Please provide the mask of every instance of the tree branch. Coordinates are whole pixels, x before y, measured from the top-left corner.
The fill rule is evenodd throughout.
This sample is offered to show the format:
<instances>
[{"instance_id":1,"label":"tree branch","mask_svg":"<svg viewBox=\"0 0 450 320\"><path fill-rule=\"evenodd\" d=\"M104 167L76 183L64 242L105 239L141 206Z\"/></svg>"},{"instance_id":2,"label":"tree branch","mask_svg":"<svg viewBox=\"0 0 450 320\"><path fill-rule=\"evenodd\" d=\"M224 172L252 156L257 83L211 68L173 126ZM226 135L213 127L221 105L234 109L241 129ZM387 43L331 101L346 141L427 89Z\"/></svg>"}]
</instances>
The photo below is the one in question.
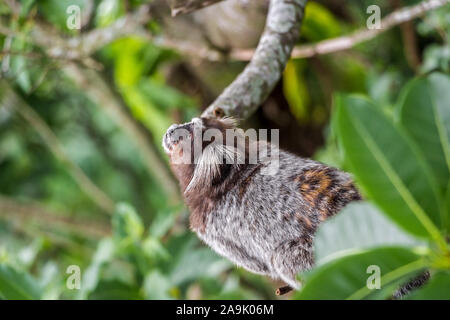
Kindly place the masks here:
<instances>
[{"instance_id":1,"label":"tree branch","mask_svg":"<svg viewBox=\"0 0 450 320\"><path fill-rule=\"evenodd\" d=\"M1 86L3 96L1 101L1 105L12 110L17 110L20 115L33 127L58 160L67 165L69 172L73 178L78 184L85 194L92 199L94 203L106 212L111 214L115 208L115 203L100 189L99 189L81 169L78 165L73 162L66 154L63 147L55 135L39 115L19 97L5 80L0 80L0 88Z\"/></svg>"},{"instance_id":2,"label":"tree branch","mask_svg":"<svg viewBox=\"0 0 450 320\"><path fill-rule=\"evenodd\" d=\"M144 4L134 11L115 21L106 27L93 30L85 34L67 39L63 37L52 28L41 22L36 22L31 31L31 40L39 46L45 49L46 53L53 58L72 60L80 60L82 61L101 48L115 40L119 39L132 34L145 36L146 32L142 29L142 25L146 23L150 20L150 4Z\"/></svg>"},{"instance_id":3,"label":"tree branch","mask_svg":"<svg viewBox=\"0 0 450 320\"><path fill-rule=\"evenodd\" d=\"M169 0L169 2L171 9L171 15L174 17L183 14L189 13L193 11L198 10L216 3L223 1L224 0Z\"/></svg>"},{"instance_id":4,"label":"tree branch","mask_svg":"<svg viewBox=\"0 0 450 320\"><path fill-rule=\"evenodd\" d=\"M349 35L326 40L317 43L297 46L293 49L291 58L307 58L319 55L327 54L344 50L349 49L360 43L367 41L388 30L396 26L412 20L423 15L427 12L441 7L450 2L450 0L426 0L416 5L399 9L391 13L381 20L381 29L368 29L365 27L358 30ZM254 53L254 49L237 49L230 52L229 58L236 60L247 61L251 59Z\"/></svg>"},{"instance_id":5,"label":"tree branch","mask_svg":"<svg viewBox=\"0 0 450 320\"><path fill-rule=\"evenodd\" d=\"M134 11L115 21L108 26L103 28L95 29L80 36L75 36L68 39L63 37L50 26L36 20L31 32L31 36L24 35L1 24L0 25L0 34L12 37L20 37L44 49L46 56L63 61L79 61L88 67L97 69L101 69L98 63L89 56L96 52L96 51L112 42L121 38L135 35L152 42L161 47L168 48L193 57L214 61L222 61L226 60L226 55L206 45L201 45L187 41L182 41L173 39L160 35L154 36L142 26L150 20L151 16L150 12L151 8L150 4L144 4ZM37 58L42 56L39 53L14 51L8 54L23 55L32 55Z\"/></svg>"},{"instance_id":6,"label":"tree branch","mask_svg":"<svg viewBox=\"0 0 450 320\"><path fill-rule=\"evenodd\" d=\"M99 64L89 56L106 45L118 39L131 35L138 35L144 37L149 37L148 32L141 27L151 19L150 11L151 3L142 5L133 12L126 15L104 28L95 29L80 36L75 36L68 39L63 37L50 26L36 20L31 32L31 36L26 39L44 49L48 56L55 59L72 60L77 60L82 62L89 67L99 68ZM0 33L11 36L18 36L18 33L4 26L0 25Z\"/></svg>"},{"instance_id":7,"label":"tree branch","mask_svg":"<svg viewBox=\"0 0 450 320\"><path fill-rule=\"evenodd\" d=\"M256 109L268 96L280 78L293 47L298 37L298 32L303 16L306 0L271 0L265 28L252 59L245 69L203 113L202 116L210 117L233 116L240 119L245 119L253 113Z\"/></svg>"},{"instance_id":8,"label":"tree branch","mask_svg":"<svg viewBox=\"0 0 450 320\"><path fill-rule=\"evenodd\" d=\"M54 32L54 29L41 23L36 23L32 31L32 42L45 49L48 56L55 59L72 60L82 61L86 66L99 68L90 56L98 50L112 42L121 38L133 35L138 36L149 41L153 41L156 45L167 48L172 49L187 55L215 61L225 60L225 55L218 51L205 46L200 47L187 41L174 40L160 35L154 36L142 26L151 19L151 8L150 4L144 4L134 11L115 21L108 26L103 28L95 29L80 36L73 37L67 39ZM7 35L18 35L13 31L0 25L0 33Z\"/></svg>"},{"instance_id":9,"label":"tree branch","mask_svg":"<svg viewBox=\"0 0 450 320\"><path fill-rule=\"evenodd\" d=\"M48 56L55 58L82 61L86 66L98 68L98 64L88 57L97 50L113 41L126 36L135 35L154 41L156 45L176 50L186 55L213 61L223 61L227 59L242 61L251 61L256 49L234 49L227 55L207 46L193 45L186 41L173 40L163 36L153 36L141 26L150 19L149 9L148 5L144 5L135 11L116 21L107 27L94 30L81 37L76 37L69 40L53 36L48 38L48 32L44 31L38 27L32 40L34 42L48 47ZM450 2L450 0L425 0L419 4L394 11L381 20L381 28L370 30L364 27L348 35L326 40L313 44L307 44L294 47L290 58L309 58L314 56L328 54L349 49L359 44L372 39L396 26L412 20L428 12L439 8ZM19 36L17 32L0 25L0 34L12 36Z\"/></svg>"}]
</instances>

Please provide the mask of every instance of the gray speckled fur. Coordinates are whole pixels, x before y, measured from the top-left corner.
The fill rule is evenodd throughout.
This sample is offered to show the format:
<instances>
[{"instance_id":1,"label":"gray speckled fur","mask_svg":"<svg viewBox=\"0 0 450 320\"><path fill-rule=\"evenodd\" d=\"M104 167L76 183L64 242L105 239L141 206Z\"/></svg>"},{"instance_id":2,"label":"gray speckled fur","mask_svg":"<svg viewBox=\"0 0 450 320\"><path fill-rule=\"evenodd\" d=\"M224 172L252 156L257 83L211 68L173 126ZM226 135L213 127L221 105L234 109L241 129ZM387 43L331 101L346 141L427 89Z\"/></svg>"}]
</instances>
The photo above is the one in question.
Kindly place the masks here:
<instances>
[{"instance_id":1,"label":"gray speckled fur","mask_svg":"<svg viewBox=\"0 0 450 320\"><path fill-rule=\"evenodd\" d=\"M256 273L266 275L276 279L281 279L294 288L299 288L299 284L294 277L300 271L311 268L313 263L312 241L304 241L309 238L312 240L313 234L298 217L296 212L309 217L314 230L319 223L319 213L302 196L292 178L300 175L306 170L316 168L324 168L324 164L301 158L280 150L280 166L277 175L262 175L259 171L254 175L243 196L239 196L241 184L237 183L217 204L214 211L208 215L205 232L197 232L199 237L213 249L236 264ZM351 180L348 174L335 169L334 173L337 180L343 184ZM245 179L247 172L242 173L241 182ZM268 163L266 159L264 165Z\"/></svg>"},{"instance_id":2,"label":"gray speckled fur","mask_svg":"<svg viewBox=\"0 0 450 320\"><path fill-rule=\"evenodd\" d=\"M361 199L348 174L315 161L301 158L279 149L279 158L272 158L259 154L261 158L257 164L224 164L218 161L224 158L228 149L202 141L203 154L198 163L178 164L175 160L183 154L184 146L194 146L194 140L201 137L191 133L212 128L218 129L226 137L225 131L234 128L234 121L227 119L194 118L191 122L170 127L163 139L163 145L171 160L171 166L180 183L187 204L191 212L190 219L191 227L206 244L223 256L252 272L283 280L294 289L300 286L295 276L301 271L312 267L314 263L312 247L314 234L320 222L335 214L350 201ZM182 128L190 133L181 138L174 132ZM265 174L270 167L278 167L277 173L271 175ZM245 151L236 149L236 152L250 152L255 145L251 142ZM272 166L273 161L279 161L276 166Z\"/></svg>"}]
</instances>

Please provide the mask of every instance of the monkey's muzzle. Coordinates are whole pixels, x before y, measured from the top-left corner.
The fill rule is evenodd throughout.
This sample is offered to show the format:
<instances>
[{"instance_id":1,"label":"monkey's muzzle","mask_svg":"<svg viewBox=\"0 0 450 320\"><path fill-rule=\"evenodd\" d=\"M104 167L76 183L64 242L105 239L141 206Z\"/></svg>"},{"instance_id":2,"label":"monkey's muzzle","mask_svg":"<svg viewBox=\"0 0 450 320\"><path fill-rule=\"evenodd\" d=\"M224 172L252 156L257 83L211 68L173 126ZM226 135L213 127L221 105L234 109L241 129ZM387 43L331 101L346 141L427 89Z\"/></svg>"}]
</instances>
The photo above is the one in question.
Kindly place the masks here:
<instances>
[{"instance_id":1,"label":"monkey's muzzle","mask_svg":"<svg viewBox=\"0 0 450 320\"><path fill-rule=\"evenodd\" d=\"M169 155L173 150L174 148L178 146L180 142L184 141L188 141L192 136L192 126L191 122L186 124L174 124L170 126L164 135L162 143L164 149Z\"/></svg>"}]
</instances>

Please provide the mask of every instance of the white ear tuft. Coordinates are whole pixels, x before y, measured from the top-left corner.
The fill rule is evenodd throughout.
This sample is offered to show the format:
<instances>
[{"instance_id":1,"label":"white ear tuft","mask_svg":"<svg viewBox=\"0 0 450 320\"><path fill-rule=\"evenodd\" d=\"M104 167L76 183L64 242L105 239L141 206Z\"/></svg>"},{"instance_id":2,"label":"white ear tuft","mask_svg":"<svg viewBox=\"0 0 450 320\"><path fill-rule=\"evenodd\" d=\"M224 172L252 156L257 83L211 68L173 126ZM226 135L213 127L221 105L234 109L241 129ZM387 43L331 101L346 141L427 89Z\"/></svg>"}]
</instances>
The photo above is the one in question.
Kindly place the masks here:
<instances>
[{"instance_id":1,"label":"white ear tuft","mask_svg":"<svg viewBox=\"0 0 450 320\"><path fill-rule=\"evenodd\" d=\"M215 149L214 144L209 144L203 151L201 155L195 168L193 176L190 182L185 191L187 192L199 185L204 185L210 182L219 172L220 168L219 166L221 161L219 153Z\"/></svg>"},{"instance_id":2,"label":"white ear tuft","mask_svg":"<svg viewBox=\"0 0 450 320\"><path fill-rule=\"evenodd\" d=\"M209 186L214 178L220 174L220 165L225 164L232 164L238 166L243 163L245 157L243 153L236 148L230 146L214 143L210 143L203 151L195 168L193 176L185 191L186 192L196 188L198 186Z\"/></svg>"},{"instance_id":3,"label":"white ear tuft","mask_svg":"<svg viewBox=\"0 0 450 320\"><path fill-rule=\"evenodd\" d=\"M232 117L224 117L218 120L224 124L224 125L229 127L236 128L238 124L238 120Z\"/></svg>"}]
</instances>

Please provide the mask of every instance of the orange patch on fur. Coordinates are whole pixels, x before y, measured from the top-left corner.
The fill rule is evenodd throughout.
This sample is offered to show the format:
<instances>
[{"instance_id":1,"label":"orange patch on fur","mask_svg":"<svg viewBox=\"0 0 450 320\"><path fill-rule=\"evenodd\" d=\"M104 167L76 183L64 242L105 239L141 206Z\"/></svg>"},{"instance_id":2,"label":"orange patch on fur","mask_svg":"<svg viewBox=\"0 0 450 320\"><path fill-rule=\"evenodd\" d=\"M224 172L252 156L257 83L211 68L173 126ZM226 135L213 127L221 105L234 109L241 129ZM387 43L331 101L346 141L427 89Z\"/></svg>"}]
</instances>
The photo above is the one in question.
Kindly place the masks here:
<instances>
[{"instance_id":1,"label":"orange patch on fur","mask_svg":"<svg viewBox=\"0 0 450 320\"><path fill-rule=\"evenodd\" d=\"M300 192L304 198L310 205L315 206L315 202L317 198L327 190L331 183L331 178L327 173L326 169L318 170L319 169L305 171L302 175L296 178L296 181L301 182L300 187Z\"/></svg>"},{"instance_id":2,"label":"orange patch on fur","mask_svg":"<svg viewBox=\"0 0 450 320\"><path fill-rule=\"evenodd\" d=\"M303 222L306 226L307 228L311 228L312 227L312 223L310 219L305 215L298 213L296 214L299 220Z\"/></svg>"}]
</instances>

